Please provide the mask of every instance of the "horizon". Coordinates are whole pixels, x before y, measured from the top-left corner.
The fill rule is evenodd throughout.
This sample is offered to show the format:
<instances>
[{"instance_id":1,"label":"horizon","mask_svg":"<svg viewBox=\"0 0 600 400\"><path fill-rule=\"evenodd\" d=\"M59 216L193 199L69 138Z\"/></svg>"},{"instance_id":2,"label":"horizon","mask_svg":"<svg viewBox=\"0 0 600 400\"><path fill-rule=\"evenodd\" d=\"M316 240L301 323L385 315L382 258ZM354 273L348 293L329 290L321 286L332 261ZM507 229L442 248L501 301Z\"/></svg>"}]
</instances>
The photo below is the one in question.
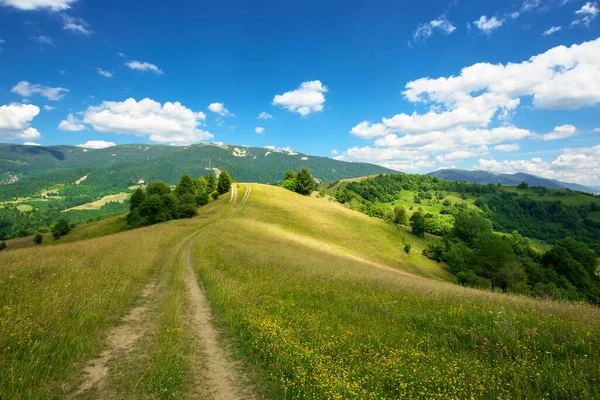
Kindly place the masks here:
<instances>
[{"instance_id":1,"label":"horizon","mask_svg":"<svg viewBox=\"0 0 600 400\"><path fill-rule=\"evenodd\" d=\"M589 186L600 186L600 9L597 1L565 0L516 0L485 4L472 0L437 1L408 5L353 0L349 3L309 1L292 5L273 2L226 1L219 3L178 2L175 6L152 0L142 6L112 0L101 4L85 0L0 0L0 142L49 146L65 144L90 148L129 144L189 145L199 142L246 143L249 147L287 149L308 155L375 164L406 173L425 173L442 169L480 170L498 173L522 173Z\"/></svg>"}]
</instances>

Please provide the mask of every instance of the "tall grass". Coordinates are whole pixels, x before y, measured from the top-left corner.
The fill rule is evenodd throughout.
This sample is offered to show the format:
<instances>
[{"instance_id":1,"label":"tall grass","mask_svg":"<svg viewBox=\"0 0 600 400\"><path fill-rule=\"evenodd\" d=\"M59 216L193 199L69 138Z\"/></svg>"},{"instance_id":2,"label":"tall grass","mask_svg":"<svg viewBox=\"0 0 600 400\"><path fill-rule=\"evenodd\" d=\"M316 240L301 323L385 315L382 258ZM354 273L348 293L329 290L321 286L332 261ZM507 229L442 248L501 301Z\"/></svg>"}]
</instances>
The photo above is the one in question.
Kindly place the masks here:
<instances>
[{"instance_id":1,"label":"tall grass","mask_svg":"<svg viewBox=\"0 0 600 400\"><path fill-rule=\"evenodd\" d=\"M439 281L401 274L377 268L372 264L387 261L393 267L427 275L433 271L417 268L393 253L383 227L370 227L377 238L365 236L362 243L355 242L354 234L370 231L358 229L362 222L357 216L339 213L335 205L329 203L327 214L318 199L308 199L273 188L256 186L247 208L215 233L212 240L199 242L196 247L197 269L219 323L232 337L249 365L254 366L266 398L518 398L595 399L600 388L600 310L592 306L536 300L468 289ZM352 257L336 251L342 242ZM340 232L336 218L348 226L347 230ZM322 246L315 245L314 239L321 240ZM379 240L376 252L373 240Z\"/></svg>"}]
</instances>

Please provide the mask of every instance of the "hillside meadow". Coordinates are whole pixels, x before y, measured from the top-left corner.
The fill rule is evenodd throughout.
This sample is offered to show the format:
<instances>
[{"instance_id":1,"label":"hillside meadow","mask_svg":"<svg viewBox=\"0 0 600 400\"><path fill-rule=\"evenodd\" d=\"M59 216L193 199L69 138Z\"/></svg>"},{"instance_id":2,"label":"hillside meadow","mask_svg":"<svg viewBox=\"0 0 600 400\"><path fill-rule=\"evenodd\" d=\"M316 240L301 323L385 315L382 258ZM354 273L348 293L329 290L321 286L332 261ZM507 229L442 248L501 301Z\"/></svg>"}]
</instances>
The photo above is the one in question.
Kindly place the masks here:
<instances>
[{"instance_id":1,"label":"hillside meadow","mask_svg":"<svg viewBox=\"0 0 600 400\"><path fill-rule=\"evenodd\" d=\"M254 184L247 204L242 208L224 196L199 209L196 217L123 232L123 216L82 226L55 242L49 240L41 246L0 252L0 398L42 398L70 396L80 398L213 398L206 390L206 361L190 319L192 308L185 287L184 260L187 244L192 244L193 269L208 298L221 343L238 359L258 398L366 399L371 398L511 398L594 399L600 388L600 309L584 304L540 300L459 287L443 266L420 255L428 239L417 239L403 229L349 209L326 198L300 196L280 188ZM105 384L76 395L85 379L84 368L110 345L110 332L122 325L124 316L142 305L147 311L134 328L140 337L127 349L118 351L108 364ZM403 249L405 242L412 245L409 255ZM245 185L240 185L238 197L243 198ZM143 297L150 286L153 294Z\"/></svg>"}]
</instances>

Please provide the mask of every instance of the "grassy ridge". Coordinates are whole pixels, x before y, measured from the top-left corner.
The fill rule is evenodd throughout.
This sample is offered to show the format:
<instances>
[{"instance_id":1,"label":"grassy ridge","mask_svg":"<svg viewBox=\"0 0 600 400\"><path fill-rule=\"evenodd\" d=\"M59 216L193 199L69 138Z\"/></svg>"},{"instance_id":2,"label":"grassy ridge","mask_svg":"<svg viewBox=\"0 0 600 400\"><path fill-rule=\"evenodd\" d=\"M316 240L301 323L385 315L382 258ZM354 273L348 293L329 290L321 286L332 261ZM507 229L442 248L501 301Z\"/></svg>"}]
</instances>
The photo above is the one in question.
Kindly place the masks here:
<instances>
[{"instance_id":1,"label":"grassy ridge","mask_svg":"<svg viewBox=\"0 0 600 400\"><path fill-rule=\"evenodd\" d=\"M257 367L258 378L267 398L549 398L594 398L600 388L598 370L600 351L596 345L600 340L600 310L590 306L542 301L467 289L443 282L376 268L374 264L383 263L393 268L442 279L444 272L414 264L399 252L401 238L389 236L378 221L367 227L363 216L322 200L303 198L281 189L255 186L248 206L225 226L214 232L211 240L199 242L196 247L197 270L219 322L231 335L249 364Z\"/></svg>"}]
</instances>

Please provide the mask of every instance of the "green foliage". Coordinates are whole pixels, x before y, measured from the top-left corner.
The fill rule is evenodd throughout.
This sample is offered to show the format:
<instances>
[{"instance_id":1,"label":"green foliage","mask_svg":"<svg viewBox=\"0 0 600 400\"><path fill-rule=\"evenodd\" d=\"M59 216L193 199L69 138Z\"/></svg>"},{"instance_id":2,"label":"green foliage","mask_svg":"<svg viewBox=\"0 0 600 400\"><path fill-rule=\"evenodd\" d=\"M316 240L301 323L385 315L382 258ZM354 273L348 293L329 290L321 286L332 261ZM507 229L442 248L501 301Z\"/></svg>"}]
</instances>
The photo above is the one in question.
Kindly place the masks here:
<instances>
[{"instance_id":1,"label":"green foliage","mask_svg":"<svg viewBox=\"0 0 600 400\"><path fill-rule=\"evenodd\" d=\"M217 182L213 174L214 173L208 173L205 177L205 179L207 183L207 192L211 193L215 191L217 188Z\"/></svg>"},{"instance_id":2,"label":"green foliage","mask_svg":"<svg viewBox=\"0 0 600 400\"><path fill-rule=\"evenodd\" d=\"M222 195L229 192L231 188L231 178L227 172L226 170L222 170L219 176L217 188L217 192L221 195Z\"/></svg>"},{"instance_id":3,"label":"green foliage","mask_svg":"<svg viewBox=\"0 0 600 400\"><path fill-rule=\"evenodd\" d=\"M34 244L38 245L42 244L43 240L43 236L40 232L36 233L33 240Z\"/></svg>"},{"instance_id":4,"label":"green foliage","mask_svg":"<svg viewBox=\"0 0 600 400\"><path fill-rule=\"evenodd\" d=\"M482 217L478 212L474 211L469 212L467 211L461 211L455 215L455 223L451 232L453 236L472 246L475 239L481 234L491 232L492 228L492 222Z\"/></svg>"},{"instance_id":5,"label":"green foliage","mask_svg":"<svg viewBox=\"0 0 600 400\"><path fill-rule=\"evenodd\" d=\"M423 214L419 211L416 211L410 218L410 223L411 229L413 234L417 236L422 237L424 236L426 226L425 225L425 219Z\"/></svg>"},{"instance_id":6,"label":"green foliage","mask_svg":"<svg viewBox=\"0 0 600 400\"><path fill-rule=\"evenodd\" d=\"M52 228L52 234L55 239L58 239L63 236L67 234L71 231L71 227L69 223L66 219L62 219L56 223Z\"/></svg>"},{"instance_id":7,"label":"green foliage","mask_svg":"<svg viewBox=\"0 0 600 400\"><path fill-rule=\"evenodd\" d=\"M139 207L146 199L146 195L142 189L138 187L130 197L129 201L130 205L130 211L133 211Z\"/></svg>"},{"instance_id":8,"label":"green foliage","mask_svg":"<svg viewBox=\"0 0 600 400\"><path fill-rule=\"evenodd\" d=\"M5 241L0 241L0 251L1 251L7 248L7 245Z\"/></svg>"},{"instance_id":9,"label":"green foliage","mask_svg":"<svg viewBox=\"0 0 600 400\"><path fill-rule=\"evenodd\" d=\"M401 225L406 225L407 223L407 214L405 208L399 205L397 205L394 209L394 223Z\"/></svg>"},{"instance_id":10,"label":"green foliage","mask_svg":"<svg viewBox=\"0 0 600 400\"><path fill-rule=\"evenodd\" d=\"M287 170L285 174L284 180L296 180L296 173L295 173L291 170Z\"/></svg>"},{"instance_id":11,"label":"green foliage","mask_svg":"<svg viewBox=\"0 0 600 400\"><path fill-rule=\"evenodd\" d=\"M517 186L518 189L527 189L529 186L527 182L524 181L522 182L518 185Z\"/></svg>"},{"instance_id":12,"label":"green foliage","mask_svg":"<svg viewBox=\"0 0 600 400\"><path fill-rule=\"evenodd\" d=\"M215 191L211 193L211 198L212 196L213 200L217 200L219 197L219 193L216 191Z\"/></svg>"},{"instance_id":13,"label":"green foliage","mask_svg":"<svg viewBox=\"0 0 600 400\"><path fill-rule=\"evenodd\" d=\"M196 186L190 176L186 173L184 173L175 189L175 193L179 196L182 196L187 194L195 196L196 192Z\"/></svg>"},{"instance_id":14,"label":"green foliage","mask_svg":"<svg viewBox=\"0 0 600 400\"><path fill-rule=\"evenodd\" d=\"M411 248L412 250L412 245L409 243L408 243L404 245L404 251L408 254L410 254Z\"/></svg>"},{"instance_id":15,"label":"green foliage","mask_svg":"<svg viewBox=\"0 0 600 400\"><path fill-rule=\"evenodd\" d=\"M147 196L149 197L153 195L157 195L159 196L163 195L167 195L171 193L171 190L169 186L168 187L165 183L158 181L156 181L149 184L148 185L146 189Z\"/></svg>"},{"instance_id":16,"label":"green foliage","mask_svg":"<svg viewBox=\"0 0 600 400\"><path fill-rule=\"evenodd\" d=\"M319 197L324 198L326 196L326 192L324 188L320 188L319 191Z\"/></svg>"},{"instance_id":17,"label":"green foliage","mask_svg":"<svg viewBox=\"0 0 600 400\"><path fill-rule=\"evenodd\" d=\"M284 188L291 191L296 192L296 179L285 179L282 184L283 188Z\"/></svg>"},{"instance_id":18,"label":"green foliage","mask_svg":"<svg viewBox=\"0 0 600 400\"><path fill-rule=\"evenodd\" d=\"M315 187L315 181L311 173L306 168L302 168L302 169L298 171L296 179L296 192L303 195L310 195L314 191Z\"/></svg>"}]
</instances>

